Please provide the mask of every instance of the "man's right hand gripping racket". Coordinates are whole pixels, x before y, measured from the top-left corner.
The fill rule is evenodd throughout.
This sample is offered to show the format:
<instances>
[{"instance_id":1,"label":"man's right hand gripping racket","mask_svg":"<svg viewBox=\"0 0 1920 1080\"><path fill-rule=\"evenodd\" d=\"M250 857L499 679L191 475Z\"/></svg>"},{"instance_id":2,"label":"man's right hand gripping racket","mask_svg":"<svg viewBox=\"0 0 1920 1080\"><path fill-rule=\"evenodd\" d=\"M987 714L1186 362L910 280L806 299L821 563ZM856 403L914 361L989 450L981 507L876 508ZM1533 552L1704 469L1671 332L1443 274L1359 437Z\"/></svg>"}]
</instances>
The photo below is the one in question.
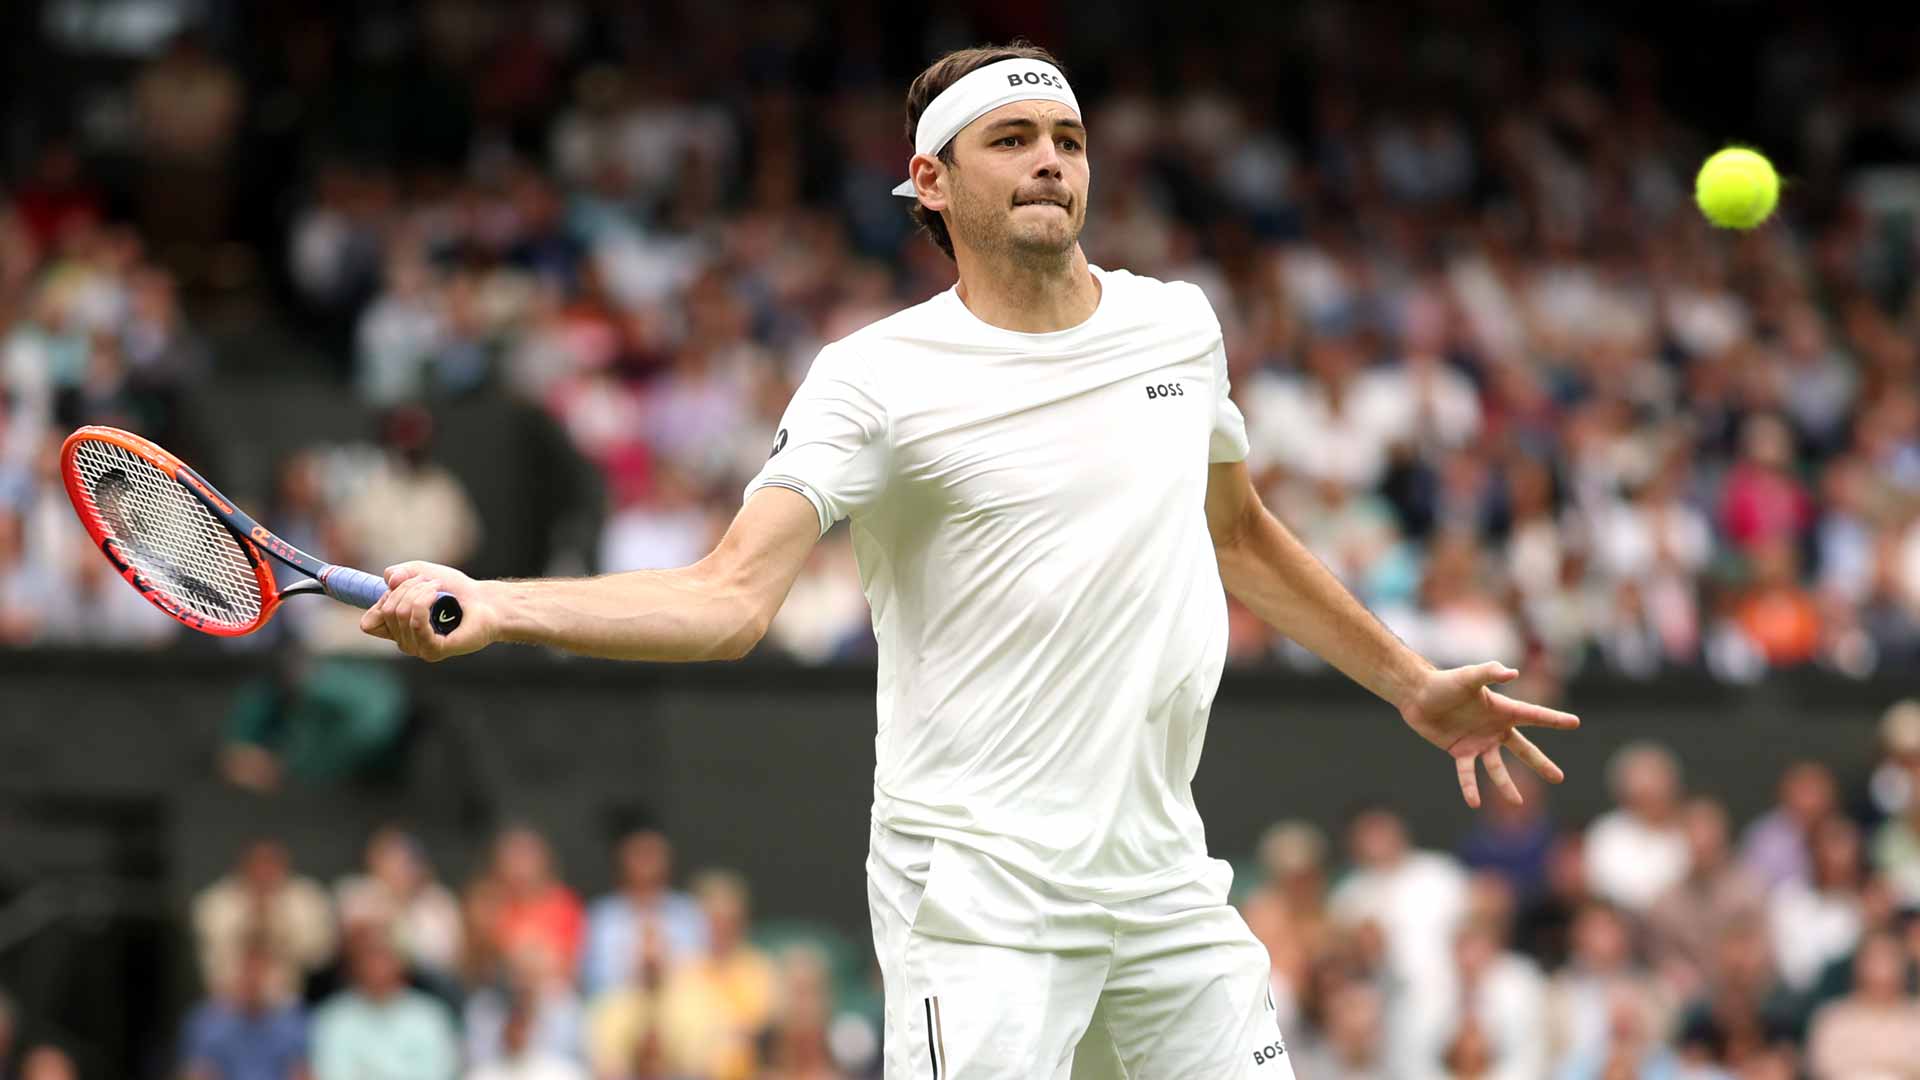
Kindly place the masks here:
<instances>
[{"instance_id":1,"label":"man's right hand gripping racket","mask_svg":"<svg viewBox=\"0 0 1920 1080\"><path fill-rule=\"evenodd\" d=\"M89 426L77 430L64 443L61 460L66 489L77 514L98 547L123 578L163 612L195 630L222 636L245 635L263 626L286 596L303 593L322 593L362 609L373 607L389 590L379 576L322 561L290 545L254 521L179 459L138 435L110 427ZM441 592L428 613L434 633L448 635L461 624L462 609L455 596ZM262 551L311 579L280 589Z\"/></svg>"}]
</instances>

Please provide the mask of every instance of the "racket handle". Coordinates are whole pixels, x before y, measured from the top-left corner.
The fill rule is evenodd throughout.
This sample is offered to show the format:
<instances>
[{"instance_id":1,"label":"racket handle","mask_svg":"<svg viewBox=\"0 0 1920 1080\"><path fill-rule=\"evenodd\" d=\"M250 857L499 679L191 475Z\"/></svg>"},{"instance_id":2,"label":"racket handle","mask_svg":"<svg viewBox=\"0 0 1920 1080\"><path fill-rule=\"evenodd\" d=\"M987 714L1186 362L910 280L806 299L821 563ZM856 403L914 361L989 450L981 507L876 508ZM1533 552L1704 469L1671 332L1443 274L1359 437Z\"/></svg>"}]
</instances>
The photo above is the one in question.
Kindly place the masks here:
<instances>
[{"instance_id":1,"label":"racket handle","mask_svg":"<svg viewBox=\"0 0 1920 1080\"><path fill-rule=\"evenodd\" d=\"M463 610L458 599L450 593L440 591L429 611L429 620L431 628L436 635L445 636L458 629L463 618Z\"/></svg>"},{"instance_id":2,"label":"racket handle","mask_svg":"<svg viewBox=\"0 0 1920 1080\"><path fill-rule=\"evenodd\" d=\"M362 609L373 607L389 590L384 580L378 576L344 566L330 566L321 572L319 580L329 597ZM463 618L463 611L457 597L440 591L429 611L429 622L435 634L445 636L459 627Z\"/></svg>"}]
</instances>

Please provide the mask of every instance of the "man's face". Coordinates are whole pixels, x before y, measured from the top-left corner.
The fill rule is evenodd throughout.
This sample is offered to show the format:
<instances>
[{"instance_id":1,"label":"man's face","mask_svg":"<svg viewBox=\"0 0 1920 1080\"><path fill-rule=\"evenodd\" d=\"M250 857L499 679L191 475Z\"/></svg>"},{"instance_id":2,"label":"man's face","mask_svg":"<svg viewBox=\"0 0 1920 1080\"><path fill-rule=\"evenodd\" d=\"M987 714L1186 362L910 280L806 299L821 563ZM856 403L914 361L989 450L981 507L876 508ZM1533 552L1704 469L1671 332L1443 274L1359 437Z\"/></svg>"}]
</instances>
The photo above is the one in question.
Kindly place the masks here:
<instances>
[{"instance_id":1,"label":"man's face","mask_svg":"<svg viewBox=\"0 0 1920 1080\"><path fill-rule=\"evenodd\" d=\"M670 850L666 841L660 834L646 831L634 833L621 843L620 854L621 871L625 884L632 888L650 891L662 888L667 884L670 874Z\"/></svg>"},{"instance_id":2,"label":"man's face","mask_svg":"<svg viewBox=\"0 0 1920 1080\"><path fill-rule=\"evenodd\" d=\"M359 942L352 959L355 985L362 994L375 1000L382 1000L402 987L406 977L404 966L399 956L390 944L369 934L365 939Z\"/></svg>"},{"instance_id":3,"label":"man's face","mask_svg":"<svg viewBox=\"0 0 1920 1080\"><path fill-rule=\"evenodd\" d=\"M978 118L955 136L951 144L954 162L944 173L945 205L930 208L944 209L955 244L985 255L1056 257L1072 252L1084 227L1090 178L1083 127L1073 109L1057 101L1035 100L1009 103Z\"/></svg>"}]
</instances>

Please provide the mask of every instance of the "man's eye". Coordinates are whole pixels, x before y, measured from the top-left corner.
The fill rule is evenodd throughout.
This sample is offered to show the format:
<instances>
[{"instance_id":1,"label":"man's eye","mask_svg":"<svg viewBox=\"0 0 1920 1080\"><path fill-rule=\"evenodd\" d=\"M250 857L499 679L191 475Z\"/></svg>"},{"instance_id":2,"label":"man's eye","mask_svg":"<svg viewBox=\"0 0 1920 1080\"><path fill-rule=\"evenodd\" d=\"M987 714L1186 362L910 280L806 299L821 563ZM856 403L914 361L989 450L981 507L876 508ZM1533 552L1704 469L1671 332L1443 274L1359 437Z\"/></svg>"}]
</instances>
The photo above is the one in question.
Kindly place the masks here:
<instances>
[{"instance_id":1,"label":"man's eye","mask_svg":"<svg viewBox=\"0 0 1920 1080\"><path fill-rule=\"evenodd\" d=\"M1076 151L1081 149L1080 143L1073 139L1069 138L1062 140L1062 144L1066 149Z\"/></svg>"},{"instance_id":2,"label":"man's eye","mask_svg":"<svg viewBox=\"0 0 1920 1080\"><path fill-rule=\"evenodd\" d=\"M1021 137L1009 135L1002 138L996 141L996 145L1017 145Z\"/></svg>"}]
</instances>

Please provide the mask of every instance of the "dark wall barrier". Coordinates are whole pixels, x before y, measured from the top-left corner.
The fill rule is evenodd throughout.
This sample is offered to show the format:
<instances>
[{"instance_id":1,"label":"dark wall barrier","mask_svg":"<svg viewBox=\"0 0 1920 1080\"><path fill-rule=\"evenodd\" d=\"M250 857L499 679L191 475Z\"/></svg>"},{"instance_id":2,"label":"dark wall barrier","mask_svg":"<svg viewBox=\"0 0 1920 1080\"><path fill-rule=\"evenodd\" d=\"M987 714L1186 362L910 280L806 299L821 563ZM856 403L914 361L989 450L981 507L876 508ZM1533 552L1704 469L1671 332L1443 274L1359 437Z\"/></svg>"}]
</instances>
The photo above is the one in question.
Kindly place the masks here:
<instances>
[{"instance_id":1,"label":"dark wall barrier","mask_svg":"<svg viewBox=\"0 0 1920 1080\"><path fill-rule=\"evenodd\" d=\"M471 867L467 844L499 819L522 819L551 830L571 876L592 887L604 883L607 831L626 816L653 819L679 840L683 866L724 863L745 871L783 911L864 927L860 874L873 761L873 677L870 669L808 669L770 661L676 667L557 660L529 650L502 650L437 666L403 664L423 711L415 761L391 787L298 790L266 801L227 794L212 776L217 731L238 686L266 671L268 657L190 650L165 655L0 654L0 791L167 800L177 812L232 803L235 835L288 822L320 845L306 858L315 872L335 873L358 847L352 829L389 810L422 816L427 826L463 839L444 869L458 875ZM1381 799L1403 809L1424 843L1448 844L1468 822L1445 758L1406 731L1391 709L1339 678L1234 670L1222 682L1195 788L1216 853L1245 854L1266 823L1300 816L1333 828L1356 802ZM1539 738L1571 776L1551 797L1558 816L1577 824L1606 807L1603 765L1629 739L1657 738L1680 752L1691 786L1725 799L1739 819L1764 808L1781 765L1798 756L1821 757L1846 776L1866 769L1874 752L1873 722L1912 683L1859 683L1806 674L1745 689L1680 677L1647 684L1577 684L1566 703L1586 718L1583 731ZM184 836L174 852L182 892L199 884L229 857L231 836Z\"/></svg>"}]
</instances>

